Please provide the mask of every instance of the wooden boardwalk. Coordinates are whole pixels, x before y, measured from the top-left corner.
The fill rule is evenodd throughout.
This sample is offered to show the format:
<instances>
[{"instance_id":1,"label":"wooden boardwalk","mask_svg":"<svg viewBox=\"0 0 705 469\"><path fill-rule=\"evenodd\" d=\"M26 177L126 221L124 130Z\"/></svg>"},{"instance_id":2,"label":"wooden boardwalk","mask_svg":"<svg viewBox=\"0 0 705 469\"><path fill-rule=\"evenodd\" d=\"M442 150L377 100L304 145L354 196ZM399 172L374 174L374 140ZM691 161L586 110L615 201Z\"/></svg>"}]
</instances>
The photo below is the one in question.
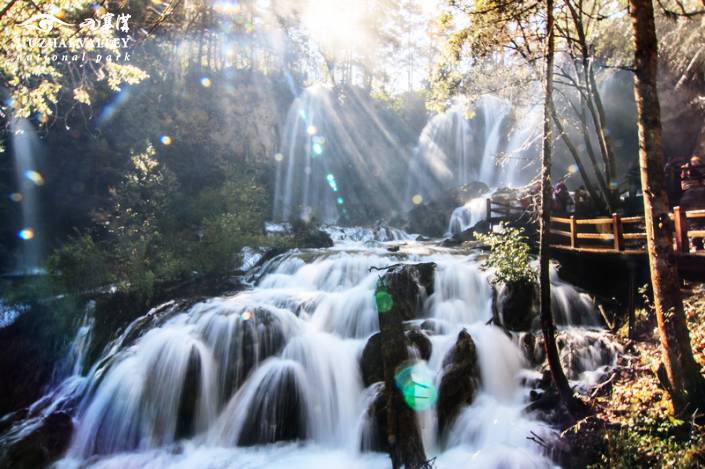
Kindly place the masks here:
<instances>
[{"instance_id":1,"label":"wooden boardwalk","mask_svg":"<svg viewBox=\"0 0 705 469\"><path fill-rule=\"evenodd\" d=\"M610 216L595 218L551 217L550 231L552 235L550 248L574 254L601 255L609 255L627 258L638 258L647 255L645 221L643 216L621 216L615 213ZM676 206L669 215L674 224L674 251L679 258L679 262L690 268L701 269L705 275L705 249L696 250L692 241L697 238L705 239L705 229L696 229L693 222L702 220L705 225L705 210L686 211ZM530 215L530 209L487 199L487 218L491 225L504 220L514 220Z\"/></svg>"}]
</instances>

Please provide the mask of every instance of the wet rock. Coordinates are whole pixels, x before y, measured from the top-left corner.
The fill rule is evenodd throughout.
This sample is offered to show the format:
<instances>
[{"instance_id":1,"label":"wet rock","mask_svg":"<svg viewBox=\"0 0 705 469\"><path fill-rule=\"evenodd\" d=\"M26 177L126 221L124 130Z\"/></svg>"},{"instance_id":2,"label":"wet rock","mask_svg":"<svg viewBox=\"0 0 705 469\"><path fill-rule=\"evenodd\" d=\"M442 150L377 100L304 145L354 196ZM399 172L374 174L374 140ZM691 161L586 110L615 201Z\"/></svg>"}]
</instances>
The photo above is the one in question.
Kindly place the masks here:
<instances>
[{"instance_id":1,"label":"wet rock","mask_svg":"<svg viewBox=\"0 0 705 469\"><path fill-rule=\"evenodd\" d=\"M70 325L72 318L72 307L68 301L58 301L45 304L36 304L28 305L23 313L10 325L0 328L0 402L0 416L29 405L41 396L53 373L59 359L65 355L66 347L72 334ZM73 317L78 315L73 310Z\"/></svg>"},{"instance_id":2,"label":"wet rock","mask_svg":"<svg viewBox=\"0 0 705 469\"><path fill-rule=\"evenodd\" d=\"M296 246L300 248L311 248L311 249L332 247L335 244L329 234L322 230L313 222L307 223L298 219L296 222L292 223L292 229L295 240Z\"/></svg>"},{"instance_id":3,"label":"wet rock","mask_svg":"<svg viewBox=\"0 0 705 469\"><path fill-rule=\"evenodd\" d=\"M497 304L501 325L506 329L513 331L528 331L533 327L537 319L538 309L537 301L538 293L536 284L532 282L516 282L503 285L499 292L497 300Z\"/></svg>"},{"instance_id":4,"label":"wet rock","mask_svg":"<svg viewBox=\"0 0 705 469\"><path fill-rule=\"evenodd\" d=\"M435 263L421 263L417 264L408 264L396 266L388 270L384 277L384 281L385 287L394 299L394 306L397 307L402 321L410 320L419 318L421 312L423 300L433 293L434 283Z\"/></svg>"},{"instance_id":5,"label":"wet rock","mask_svg":"<svg viewBox=\"0 0 705 469\"><path fill-rule=\"evenodd\" d=\"M282 324L276 316L264 308L260 307L249 311L250 315L248 320L237 320L232 329L228 331L229 338L224 341L230 346L221 365L223 369L225 398L227 398L237 390L255 366L267 358L279 352L285 344L285 338ZM215 323L210 323L205 332L208 336L212 327L216 327Z\"/></svg>"},{"instance_id":6,"label":"wet rock","mask_svg":"<svg viewBox=\"0 0 705 469\"><path fill-rule=\"evenodd\" d=\"M252 446L283 441L302 440L307 437L307 430L306 417L304 411L304 397L294 369L288 368L280 371L276 379L262 381L254 394L264 397L253 400L244 423L237 442L238 446Z\"/></svg>"},{"instance_id":7,"label":"wet rock","mask_svg":"<svg viewBox=\"0 0 705 469\"><path fill-rule=\"evenodd\" d=\"M186 438L194 435L198 429L195 426L195 420L199 398L199 392L201 385L201 374L202 366L199 353L193 348L189 356L187 372L184 379L179 407L179 414L176 431L176 438Z\"/></svg>"},{"instance_id":8,"label":"wet rock","mask_svg":"<svg viewBox=\"0 0 705 469\"><path fill-rule=\"evenodd\" d=\"M527 360L532 367L536 367L542 364L545 359L545 353L543 339L541 333L526 332L519 335L519 346Z\"/></svg>"},{"instance_id":9,"label":"wet rock","mask_svg":"<svg viewBox=\"0 0 705 469\"><path fill-rule=\"evenodd\" d=\"M426 457L420 431L415 413L407 404L395 383L395 375L401 364L409 360L409 341L404 330L404 321L417 314L421 308L421 300L426 292L432 289L435 264L423 264L394 266L384 275L378 290L386 289L392 300L384 309L378 307L384 381L386 389L386 422L388 450L392 463L392 467L404 467L411 469L426 467Z\"/></svg>"},{"instance_id":10,"label":"wet rock","mask_svg":"<svg viewBox=\"0 0 705 469\"><path fill-rule=\"evenodd\" d=\"M471 183L452 189L431 201L421 204L412 209L408 214L408 218L407 231L433 237L441 237L446 233L448 226L448 222L450 215L454 209L465 204L470 200L481 196L489 191L488 186L481 182L471 182Z\"/></svg>"},{"instance_id":11,"label":"wet rock","mask_svg":"<svg viewBox=\"0 0 705 469\"><path fill-rule=\"evenodd\" d=\"M442 242L442 246L449 247L459 246L465 242L476 240L476 233L481 233L485 234L489 232L490 225L487 219L479 222L472 227L465 230L459 233L454 234L451 238L446 239Z\"/></svg>"},{"instance_id":12,"label":"wet rock","mask_svg":"<svg viewBox=\"0 0 705 469\"><path fill-rule=\"evenodd\" d=\"M363 350L360 362L360 366L363 380L365 387L369 386L375 382L384 381L384 370L382 357L381 340L381 333L375 333L370 337ZM418 352L421 359L426 360L430 359L432 348L430 340L421 330L413 329L405 332L407 342L407 346L413 346Z\"/></svg>"},{"instance_id":13,"label":"wet rock","mask_svg":"<svg viewBox=\"0 0 705 469\"><path fill-rule=\"evenodd\" d=\"M389 450L387 438L387 410L386 406L388 398L384 384L381 384L380 388L375 398L369 408L367 418L369 419L370 427L363 441L361 450L366 451L370 451L385 452Z\"/></svg>"},{"instance_id":14,"label":"wet rock","mask_svg":"<svg viewBox=\"0 0 705 469\"><path fill-rule=\"evenodd\" d=\"M7 441L0 442L0 467L10 467L20 469L33 469L47 466L56 459L67 449L70 442L73 430L72 418L64 412L55 412L44 418L37 427L25 434L20 435Z\"/></svg>"},{"instance_id":15,"label":"wet rock","mask_svg":"<svg viewBox=\"0 0 705 469\"><path fill-rule=\"evenodd\" d=\"M443 436L450 427L464 405L471 404L479 384L479 369L477 363L477 353L473 339L464 328L458 335L456 343L443 359L443 376L440 384L437 407L439 435Z\"/></svg>"}]
</instances>

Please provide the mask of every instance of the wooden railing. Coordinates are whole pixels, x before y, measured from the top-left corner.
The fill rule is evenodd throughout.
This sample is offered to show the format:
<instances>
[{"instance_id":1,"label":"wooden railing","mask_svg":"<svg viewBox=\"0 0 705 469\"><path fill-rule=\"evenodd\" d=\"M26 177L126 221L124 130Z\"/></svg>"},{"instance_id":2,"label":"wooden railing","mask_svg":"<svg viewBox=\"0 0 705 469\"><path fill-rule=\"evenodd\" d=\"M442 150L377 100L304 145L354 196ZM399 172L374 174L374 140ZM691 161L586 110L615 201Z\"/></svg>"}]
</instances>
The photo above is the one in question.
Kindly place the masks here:
<instances>
[{"instance_id":1,"label":"wooden railing","mask_svg":"<svg viewBox=\"0 0 705 469\"><path fill-rule=\"evenodd\" d=\"M573 216L568 218L560 217L551 217L551 233L560 240L565 240L565 244L560 242L551 244L553 248L575 250L589 252L616 252L637 254L646 252L646 235L643 216L637 216L623 217L618 214L614 214L610 217L606 217L590 219L578 219ZM705 210L687 211L683 210L679 207L675 207L673 213L669 215L674 221L674 230L675 247L678 253L690 253L690 238L705 238L705 230L688 229L688 219L705 218Z\"/></svg>"}]
</instances>

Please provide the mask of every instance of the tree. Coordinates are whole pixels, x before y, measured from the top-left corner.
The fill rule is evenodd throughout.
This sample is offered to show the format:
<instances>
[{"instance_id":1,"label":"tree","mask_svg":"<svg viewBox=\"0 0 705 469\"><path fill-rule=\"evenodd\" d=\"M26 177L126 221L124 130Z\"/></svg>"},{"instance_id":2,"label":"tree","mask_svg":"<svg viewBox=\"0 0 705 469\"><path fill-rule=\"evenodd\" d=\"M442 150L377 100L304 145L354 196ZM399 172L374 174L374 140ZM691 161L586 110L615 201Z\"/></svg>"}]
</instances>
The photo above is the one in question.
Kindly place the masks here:
<instances>
[{"instance_id":1,"label":"tree","mask_svg":"<svg viewBox=\"0 0 705 469\"><path fill-rule=\"evenodd\" d=\"M635 52L635 84L634 89L637 106L639 143L639 155L647 237L647 244L652 284L666 383L676 412L680 413L697 408L703 409L705 404L705 381L693 356L680 290L680 281L673 246L673 223L670 218L663 168L662 133L657 85L658 59L658 45L652 0L630 0L630 13L633 28Z\"/></svg>"},{"instance_id":2,"label":"tree","mask_svg":"<svg viewBox=\"0 0 705 469\"><path fill-rule=\"evenodd\" d=\"M550 250L549 241L549 232L552 196L551 173L552 141L552 107L554 52L554 39L553 0L546 0L546 30L547 30L545 51L544 104L542 152L541 171L541 201L539 227L540 231L539 262L540 306L540 319L546 354L552 377L561 398L572 411L580 408L581 402L574 396L561 365L555 338L555 328L551 308L551 297L549 267Z\"/></svg>"},{"instance_id":3,"label":"tree","mask_svg":"<svg viewBox=\"0 0 705 469\"><path fill-rule=\"evenodd\" d=\"M86 0L62 0L58 2L22 0L10 0L0 12L0 28L3 32L3 46L0 50L0 71L3 87L9 95L8 103L0 107L2 114L25 118L39 112L39 121L45 124L53 113L63 88L73 89L73 97L77 103L90 104L90 96L88 92L90 82L105 80L113 91L118 90L122 84L135 84L146 78L146 73L122 59L106 60L108 53L112 59L127 51L121 51L116 41L123 39L130 43L134 41L125 31L119 30L116 22L119 11L109 11L102 7L91 9L93 2ZM106 48L92 49L84 45L87 40L100 41ZM125 26L129 29L134 26L129 23Z\"/></svg>"}]
</instances>

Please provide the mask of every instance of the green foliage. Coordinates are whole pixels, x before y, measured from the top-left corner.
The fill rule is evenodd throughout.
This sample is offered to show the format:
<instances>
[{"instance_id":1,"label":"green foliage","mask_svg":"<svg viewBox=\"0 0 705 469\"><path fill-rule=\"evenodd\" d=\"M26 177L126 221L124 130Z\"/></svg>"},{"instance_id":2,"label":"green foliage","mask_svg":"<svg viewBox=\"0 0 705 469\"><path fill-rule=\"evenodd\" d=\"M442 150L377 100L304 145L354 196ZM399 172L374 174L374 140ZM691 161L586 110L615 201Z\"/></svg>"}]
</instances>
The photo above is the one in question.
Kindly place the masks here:
<instances>
[{"instance_id":1,"label":"green foliage","mask_svg":"<svg viewBox=\"0 0 705 469\"><path fill-rule=\"evenodd\" d=\"M0 18L0 28L3 32L3 46L0 50L0 69L3 85L11 97L12 109L16 116L26 118L36 112L41 115L40 122L47 123L49 115L53 114L62 89L69 89L77 103L90 104L91 99L85 85L91 81L104 80L110 89L119 90L122 84L135 84L148 77L144 72L131 64L115 61L97 60L97 52L76 44L77 38L103 41L106 46L102 51L102 56L121 52L112 40L118 38L120 33L114 28L93 28L79 25L89 18L96 22L108 11L103 8L92 8L94 2L86 0L21 0L14 2L6 2L7 9ZM87 58L86 62L78 61L72 62L51 59L53 55L81 56L84 52ZM25 42L28 37L39 39L52 38L58 40L56 44L48 41L40 48L38 44L30 46ZM52 24L48 31L38 24L39 13L62 21L43 20Z\"/></svg>"},{"instance_id":2,"label":"green foliage","mask_svg":"<svg viewBox=\"0 0 705 469\"><path fill-rule=\"evenodd\" d=\"M82 234L73 237L52 253L48 261L49 270L57 274L58 283L63 291L79 292L109 283L112 279L108 256L94 241L90 235Z\"/></svg>"},{"instance_id":3,"label":"green foliage","mask_svg":"<svg viewBox=\"0 0 705 469\"><path fill-rule=\"evenodd\" d=\"M494 271L494 282L505 283L515 283L530 282L534 280L535 274L530 265L530 249L527 237L523 228L512 227L503 222L498 233L480 234L476 232L476 238L488 245L490 251L488 256L483 262L483 267Z\"/></svg>"},{"instance_id":4,"label":"green foliage","mask_svg":"<svg viewBox=\"0 0 705 469\"><path fill-rule=\"evenodd\" d=\"M601 457L601 462L593 467L625 468L646 467L700 468L705 462L705 435L701 432L695 430L683 439L672 434L665 437L631 428L624 428L617 430L611 430L606 433L605 438L607 450Z\"/></svg>"}]
</instances>

